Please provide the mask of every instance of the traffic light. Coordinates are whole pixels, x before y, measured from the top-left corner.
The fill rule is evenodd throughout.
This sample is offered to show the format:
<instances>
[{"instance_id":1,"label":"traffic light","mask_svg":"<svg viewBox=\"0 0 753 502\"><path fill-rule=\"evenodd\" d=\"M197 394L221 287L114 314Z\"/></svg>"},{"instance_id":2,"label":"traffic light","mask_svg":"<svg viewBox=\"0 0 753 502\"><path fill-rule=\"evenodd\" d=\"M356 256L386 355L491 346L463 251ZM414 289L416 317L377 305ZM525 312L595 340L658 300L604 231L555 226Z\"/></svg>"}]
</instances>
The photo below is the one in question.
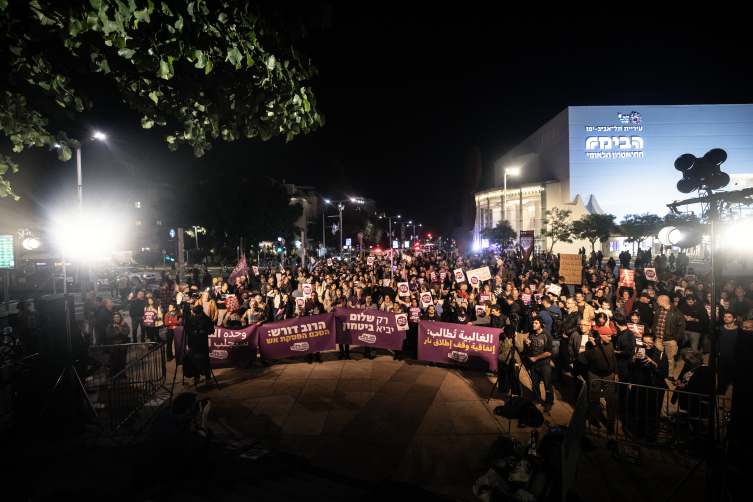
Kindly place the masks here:
<instances>
[{"instance_id":1,"label":"traffic light","mask_svg":"<svg viewBox=\"0 0 753 502\"><path fill-rule=\"evenodd\" d=\"M278 253L281 253L283 251L281 247L278 247L277 250Z\"/></svg>"},{"instance_id":2,"label":"traffic light","mask_svg":"<svg viewBox=\"0 0 753 502\"><path fill-rule=\"evenodd\" d=\"M431 234L428 234L428 237L431 238L432 237Z\"/></svg>"}]
</instances>

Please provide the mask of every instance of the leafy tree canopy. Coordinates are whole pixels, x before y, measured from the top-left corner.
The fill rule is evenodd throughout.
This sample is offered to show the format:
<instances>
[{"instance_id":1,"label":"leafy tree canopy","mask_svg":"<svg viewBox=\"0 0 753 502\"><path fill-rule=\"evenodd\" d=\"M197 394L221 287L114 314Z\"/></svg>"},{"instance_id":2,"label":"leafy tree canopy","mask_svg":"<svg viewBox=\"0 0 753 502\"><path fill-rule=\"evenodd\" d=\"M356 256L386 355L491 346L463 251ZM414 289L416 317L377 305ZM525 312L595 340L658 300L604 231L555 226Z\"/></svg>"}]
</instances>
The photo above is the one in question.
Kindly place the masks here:
<instances>
[{"instance_id":1,"label":"leafy tree canopy","mask_svg":"<svg viewBox=\"0 0 753 502\"><path fill-rule=\"evenodd\" d=\"M576 237L580 239L587 240L592 244L592 251L595 251L595 243L597 240L604 242L608 240L610 236L618 231L618 227L614 222L615 216L610 214L588 214L582 216L580 219L573 222L573 232Z\"/></svg>"},{"instance_id":2,"label":"leafy tree canopy","mask_svg":"<svg viewBox=\"0 0 753 502\"><path fill-rule=\"evenodd\" d=\"M647 213L642 214L629 214L624 217L619 227L621 232L626 238L626 242L636 242L639 246L645 240L651 236L657 234L662 228L664 223L664 219L655 214Z\"/></svg>"},{"instance_id":3,"label":"leafy tree canopy","mask_svg":"<svg viewBox=\"0 0 753 502\"><path fill-rule=\"evenodd\" d=\"M573 223L570 217L572 210L563 210L559 208L553 208L546 211L546 217L542 222L546 229L541 232L542 235L548 237L552 240L552 244L550 248L551 253L556 242L560 242L573 243Z\"/></svg>"},{"instance_id":4,"label":"leafy tree canopy","mask_svg":"<svg viewBox=\"0 0 753 502\"><path fill-rule=\"evenodd\" d=\"M153 251L141 251L134 254L133 257L134 260L145 267L149 267L153 269L159 264L163 261L161 253Z\"/></svg>"},{"instance_id":5,"label":"leafy tree canopy","mask_svg":"<svg viewBox=\"0 0 753 502\"><path fill-rule=\"evenodd\" d=\"M54 134L50 130L51 121L72 120L93 105L80 90L83 80L100 79L103 85L116 85L124 101L140 113L143 128L170 123L174 129L164 137L171 151L183 144L190 145L198 157L212 147L210 139L234 140L242 136L260 136L263 141L283 133L289 142L295 135L317 130L326 120L317 110L313 91L305 84L318 70L291 42L308 35L309 30L330 25L330 7L318 0L43 0L20 1L0 0L0 49L5 67L0 82L0 129L11 139L15 153L28 146L59 146L59 159L70 160L73 149L81 145L62 131ZM15 172L19 166L0 153L0 196L13 195L8 183L2 177L9 169Z\"/></svg>"},{"instance_id":6,"label":"leafy tree canopy","mask_svg":"<svg viewBox=\"0 0 753 502\"><path fill-rule=\"evenodd\" d=\"M510 248L517 237L516 231L512 227L508 220L500 220L496 227L487 227L480 232L483 237L489 240L490 244L494 244L502 249L506 249Z\"/></svg>"}]
</instances>

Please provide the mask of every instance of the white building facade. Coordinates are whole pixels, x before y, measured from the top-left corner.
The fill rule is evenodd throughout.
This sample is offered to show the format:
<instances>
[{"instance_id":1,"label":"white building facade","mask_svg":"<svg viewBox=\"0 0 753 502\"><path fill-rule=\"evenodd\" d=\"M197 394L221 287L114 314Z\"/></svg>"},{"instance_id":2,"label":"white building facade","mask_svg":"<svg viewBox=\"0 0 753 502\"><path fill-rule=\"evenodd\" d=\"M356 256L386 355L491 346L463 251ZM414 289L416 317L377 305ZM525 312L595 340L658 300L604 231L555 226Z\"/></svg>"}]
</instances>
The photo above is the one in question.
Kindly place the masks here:
<instances>
[{"instance_id":1,"label":"white building facade","mask_svg":"<svg viewBox=\"0 0 753 502\"><path fill-rule=\"evenodd\" d=\"M552 246L541 234L543 217L549 208L572 209L571 219L576 220L588 213L606 213L615 215L618 224L625 215L648 212L663 216L668 212L666 204L692 196L678 192L676 186L682 175L674 167L674 161L685 152L700 157L713 148L723 148L729 157L721 167L734 180L725 190L736 190L753 182L750 166L753 159L753 104L734 105L686 105L672 106L638 105L583 107L568 107L494 163L494 187L476 193L476 222L474 230L474 247L481 248L484 244L480 231L507 218L515 230L534 230L537 249L543 249ZM614 254L627 246L616 236L613 242L598 243L606 254ZM572 244L557 243L553 252L570 253L583 246L590 250L590 244L577 241ZM513 170L520 174L507 174L507 202L505 206L505 173Z\"/></svg>"}]
</instances>

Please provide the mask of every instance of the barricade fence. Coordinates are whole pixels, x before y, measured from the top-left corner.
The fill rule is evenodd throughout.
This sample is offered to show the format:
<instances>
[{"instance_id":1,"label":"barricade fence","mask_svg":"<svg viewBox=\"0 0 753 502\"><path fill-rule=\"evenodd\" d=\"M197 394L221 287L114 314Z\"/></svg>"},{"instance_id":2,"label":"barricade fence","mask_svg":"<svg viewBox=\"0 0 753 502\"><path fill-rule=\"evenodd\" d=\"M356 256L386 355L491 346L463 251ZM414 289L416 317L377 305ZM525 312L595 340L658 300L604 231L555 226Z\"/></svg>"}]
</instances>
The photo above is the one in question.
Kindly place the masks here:
<instances>
[{"instance_id":1,"label":"barricade fence","mask_svg":"<svg viewBox=\"0 0 753 502\"><path fill-rule=\"evenodd\" d=\"M589 382L587 399L589 418L593 417L592 407L597 405L598 427L592 420L588 420L588 430L592 433L598 429L605 430L611 411L616 417L613 431L606 428L607 438L634 444L643 447L660 450L671 450L677 453L692 457L701 456L702 441L706 439L709 428L709 420L714 420L716 441L720 445L727 430L731 402L722 397L718 397L716 411L709 406L708 395L679 390L598 379ZM603 420L605 411L607 420ZM601 391L591 392L597 388Z\"/></svg>"},{"instance_id":2,"label":"barricade fence","mask_svg":"<svg viewBox=\"0 0 753 502\"><path fill-rule=\"evenodd\" d=\"M89 356L100 363L101 367L85 379L84 384L88 389L94 389L103 388L109 386L110 379L122 369L140 358L146 354L159 344L151 342L144 343L133 343L114 345L109 345L89 346Z\"/></svg>"},{"instance_id":3,"label":"barricade fence","mask_svg":"<svg viewBox=\"0 0 753 502\"><path fill-rule=\"evenodd\" d=\"M117 432L127 432L132 435L131 442L148 431L148 426L170 397L170 392L166 387L166 345L162 343L152 347L149 351L126 365L110 379L107 390L106 417L111 438ZM111 351L111 359L118 365L126 357L125 346L116 346L115 350Z\"/></svg>"}]
</instances>

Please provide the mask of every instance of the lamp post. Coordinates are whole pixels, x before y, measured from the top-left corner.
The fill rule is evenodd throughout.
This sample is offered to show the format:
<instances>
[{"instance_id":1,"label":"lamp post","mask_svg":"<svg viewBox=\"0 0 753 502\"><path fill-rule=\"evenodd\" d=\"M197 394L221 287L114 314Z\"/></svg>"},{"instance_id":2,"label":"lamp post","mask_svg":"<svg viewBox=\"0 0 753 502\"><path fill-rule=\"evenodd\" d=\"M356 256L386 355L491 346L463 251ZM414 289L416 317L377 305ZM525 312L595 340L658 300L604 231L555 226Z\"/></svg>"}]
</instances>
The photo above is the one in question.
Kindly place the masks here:
<instances>
[{"instance_id":1,"label":"lamp post","mask_svg":"<svg viewBox=\"0 0 753 502\"><path fill-rule=\"evenodd\" d=\"M390 239L392 238L391 221L394 217L399 219L402 217L399 215L387 217L384 212L379 218L381 219L383 218L388 219L389 223L389 234L388 243L391 251L390 254L391 258L390 275L391 279L393 276L394 249L392 247L392 242Z\"/></svg>"},{"instance_id":2,"label":"lamp post","mask_svg":"<svg viewBox=\"0 0 753 502\"><path fill-rule=\"evenodd\" d=\"M351 199L339 200L333 200L325 199L325 203L329 204L334 202L338 203L338 207L339 215L337 216L329 216L332 217L339 217L340 227L340 253L344 252L343 251L343 237L342 216L342 212L346 207L341 203L349 201L355 202L357 198L349 198Z\"/></svg>"},{"instance_id":3,"label":"lamp post","mask_svg":"<svg viewBox=\"0 0 753 502\"><path fill-rule=\"evenodd\" d=\"M79 209L82 216L83 216L83 192L82 171L81 148L76 149L77 171L77 195L79 202ZM89 280L94 282L93 283L95 294L98 294L98 289L96 267L95 268L94 278L92 277L91 260L88 264L89 270ZM91 139L103 140L107 139L106 135L100 132L95 132ZM82 298L84 295L84 288L82 288ZM59 148L60 144L55 146ZM83 144L85 140L80 143Z\"/></svg>"},{"instance_id":4,"label":"lamp post","mask_svg":"<svg viewBox=\"0 0 753 502\"><path fill-rule=\"evenodd\" d=\"M197 251L199 249L198 236L198 232L197 230L199 227L195 225L192 225L193 229L194 227L196 243L196 247Z\"/></svg>"},{"instance_id":5,"label":"lamp post","mask_svg":"<svg viewBox=\"0 0 753 502\"><path fill-rule=\"evenodd\" d=\"M408 227L413 227L411 237L411 244L414 239L418 239L418 238L415 234L415 228L416 226L420 227L423 225L421 224L412 224L412 222L409 222Z\"/></svg>"}]
</instances>

